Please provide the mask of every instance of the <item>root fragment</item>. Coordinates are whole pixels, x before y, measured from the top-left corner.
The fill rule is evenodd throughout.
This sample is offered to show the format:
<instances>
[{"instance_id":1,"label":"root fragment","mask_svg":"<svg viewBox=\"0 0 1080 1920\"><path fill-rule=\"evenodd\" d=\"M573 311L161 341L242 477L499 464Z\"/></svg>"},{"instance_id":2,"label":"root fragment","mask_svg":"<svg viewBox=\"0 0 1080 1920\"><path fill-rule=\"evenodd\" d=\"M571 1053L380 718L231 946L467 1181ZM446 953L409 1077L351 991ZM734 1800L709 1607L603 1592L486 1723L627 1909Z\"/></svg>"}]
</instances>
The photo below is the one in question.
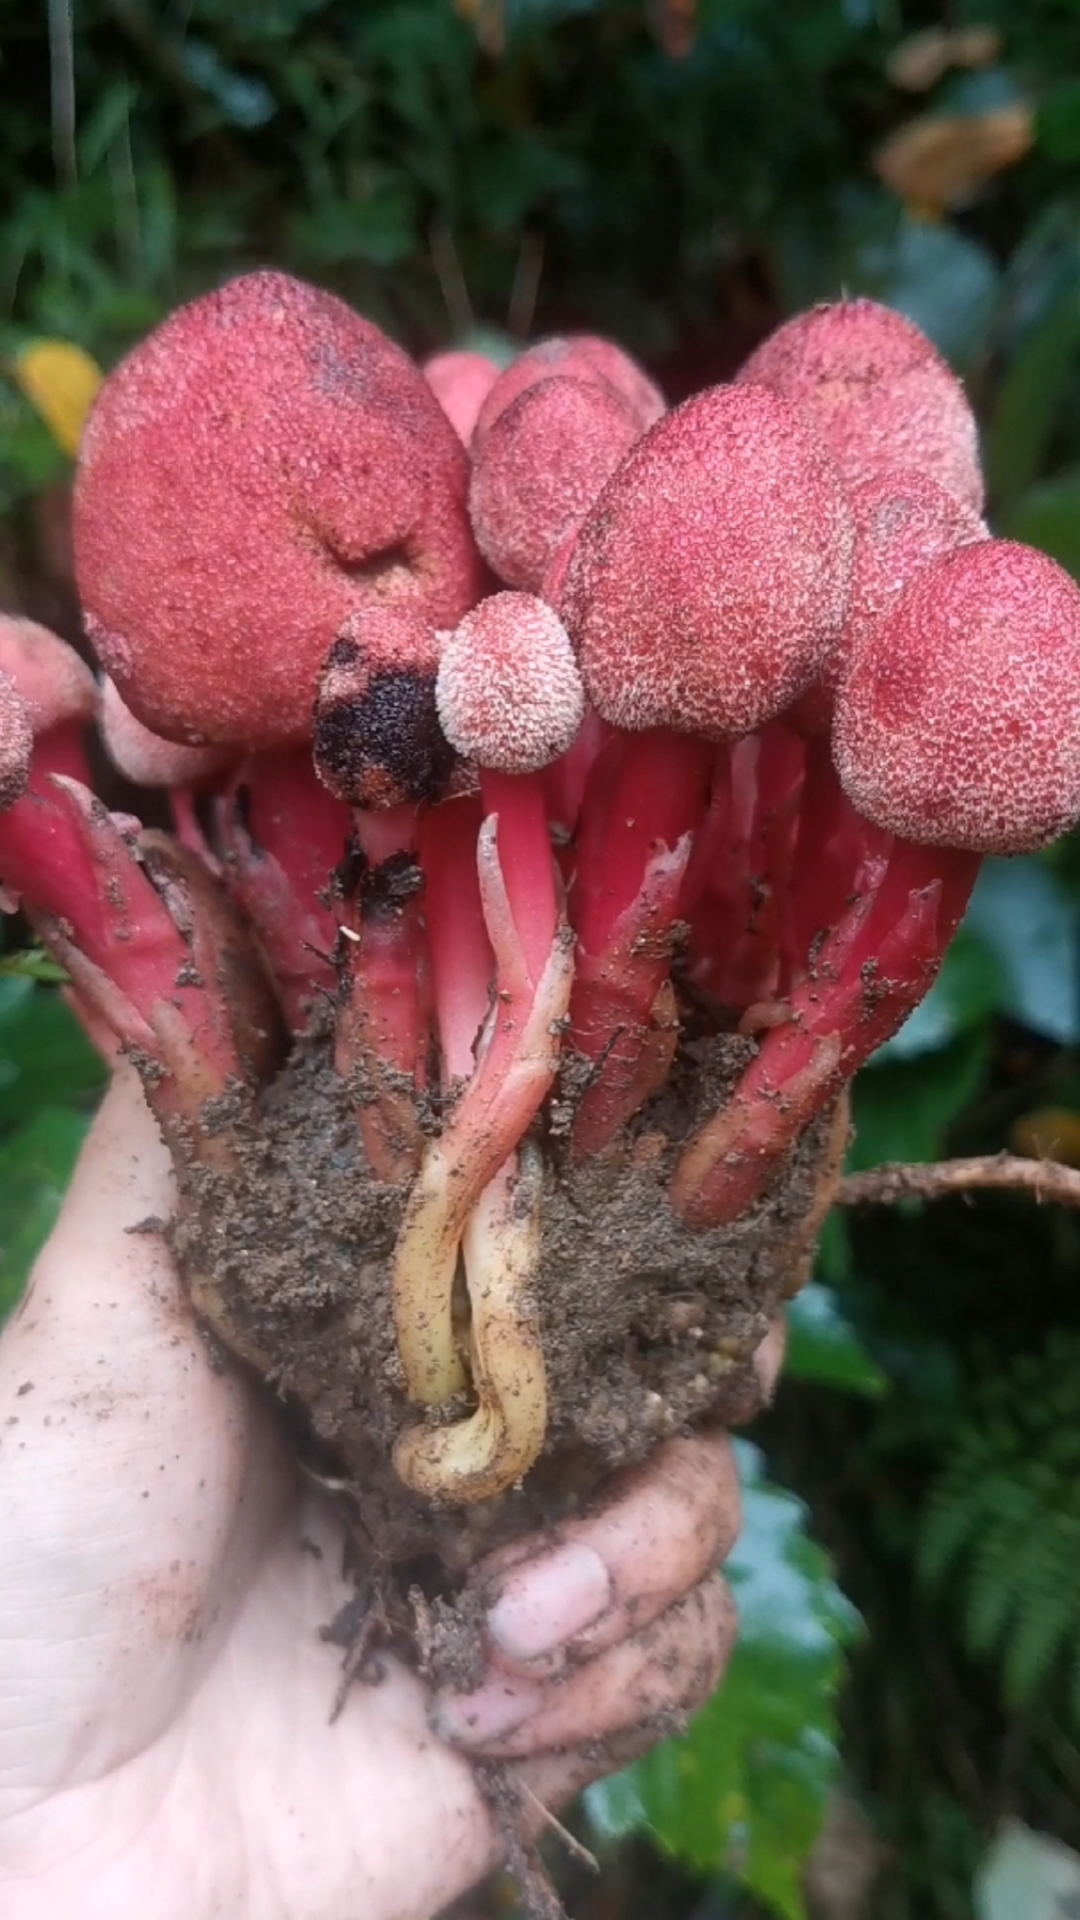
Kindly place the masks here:
<instances>
[{"instance_id":1,"label":"root fragment","mask_svg":"<svg viewBox=\"0 0 1080 1920\"><path fill-rule=\"evenodd\" d=\"M437 1501L462 1504L488 1498L518 1482L541 1454L546 1429L547 1393L541 1337L532 1289L540 1252L540 1206L543 1172L539 1150L527 1143L514 1163L505 1164L483 1192L465 1225L462 1240L471 1309L471 1363L478 1404L474 1414L450 1427L412 1426L400 1437L393 1460L400 1479L415 1492Z\"/></svg>"}]
</instances>

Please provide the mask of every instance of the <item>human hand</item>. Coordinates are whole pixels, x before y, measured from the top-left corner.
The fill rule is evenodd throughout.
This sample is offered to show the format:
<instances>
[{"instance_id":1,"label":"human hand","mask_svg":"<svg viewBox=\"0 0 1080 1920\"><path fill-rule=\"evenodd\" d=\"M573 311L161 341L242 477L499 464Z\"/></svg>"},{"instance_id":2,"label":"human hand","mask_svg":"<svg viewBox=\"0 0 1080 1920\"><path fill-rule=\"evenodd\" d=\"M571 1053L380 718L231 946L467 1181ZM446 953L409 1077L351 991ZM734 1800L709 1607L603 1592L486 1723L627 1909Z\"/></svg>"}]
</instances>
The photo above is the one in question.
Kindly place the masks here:
<instances>
[{"instance_id":1,"label":"human hand","mask_svg":"<svg viewBox=\"0 0 1080 1920\"><path fill-rule=\"evenodd\" d=\"M154 1920L425 1920L495 1862L500 1844L467 1755L508 1759L531 1805L554 1806L711 1693L735 1635L732 1601L716 1569L736 1538L740 1498L727 1437L674 1440L616 1488L598 1511L546 1538L515 1543L476 1572L487 1607L488 1672L474 1696L433 1698L403 1664L387 1659L382 1684L354 1686L332 1722L341 1655L320 1633L350 1594L341 1572L342 1524L330 1500L295 1472L264 1394L231 1369L220 1370L194 1323L155 1220L171 1207L171 1167L132 1072L122 1069L106 1098L29 1295L0 1340L0 1904L7 1919ZM774 1338L762 1350L763 1392L780 1358Z\"/></svg>"}]
</instances>

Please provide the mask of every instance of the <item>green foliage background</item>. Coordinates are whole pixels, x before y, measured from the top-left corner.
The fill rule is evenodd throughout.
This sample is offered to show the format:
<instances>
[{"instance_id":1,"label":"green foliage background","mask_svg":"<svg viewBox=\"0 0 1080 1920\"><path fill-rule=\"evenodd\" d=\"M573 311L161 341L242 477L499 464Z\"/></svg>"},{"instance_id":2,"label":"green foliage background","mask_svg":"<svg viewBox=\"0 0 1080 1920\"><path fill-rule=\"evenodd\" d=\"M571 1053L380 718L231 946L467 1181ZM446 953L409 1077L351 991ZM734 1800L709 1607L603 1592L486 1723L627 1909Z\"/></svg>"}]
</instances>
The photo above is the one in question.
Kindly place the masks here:
<instances>
[{"instance_id":1,"label":"green foliage background","mask_svg":"<svg viewBox=\"0 0 1080 1920\"><path fill-rule=\"evenodd\" d=\"M246 266L271 260L336 288L419 352L483 324L518 337L567 325L608 329L646 356L674 396L727 373L781 313L843 288L892 300L924 325L964 374L981 417L994 528L1042 545L1080 575L1080 80L1080 7L1075 0L969 0L946 9L873 0L699 0L688 52L665 52L662 0L488 0L460 10L438 0L49 0L36 8L0 0L0 362L36 335L75 339L108 365L177 301ZM643 1830L670 1863L651 1884L649 1916L804 1912L803 1864L836 1781L862 1806L888 1850L871 1909L882 1920L966 1920L979 1861L1004 1814L1080 1847L1080 1222L1062 1211L992 1196L831 1220L815 1285L794 1305L787 1385L744 1456L748 1526L732 1569L745 1629L727 1687L688 1733L591 1797L581 1815L609 1864ZM1080 850L1070 842L1040 860L988 864L966 926L931 1000L858 1082L853 1166L1046 1139L1080 1161ZM0 975L0 1313L16 1298L68 1178L103 1072L57 993L19 971ZM918 112L968 117L1021 100L1033 108L1033 148L1020 163L929 219L885 190L870 161L879 142ZM62 569L42 532L41 508L66 464L14 387L0 383L0 598L71 613ZM927 96L906 95L889 79L889 57L913 31L975 24L997 28L1001 51L987 69L948 71Z\"/></svg>"}]
</instances>

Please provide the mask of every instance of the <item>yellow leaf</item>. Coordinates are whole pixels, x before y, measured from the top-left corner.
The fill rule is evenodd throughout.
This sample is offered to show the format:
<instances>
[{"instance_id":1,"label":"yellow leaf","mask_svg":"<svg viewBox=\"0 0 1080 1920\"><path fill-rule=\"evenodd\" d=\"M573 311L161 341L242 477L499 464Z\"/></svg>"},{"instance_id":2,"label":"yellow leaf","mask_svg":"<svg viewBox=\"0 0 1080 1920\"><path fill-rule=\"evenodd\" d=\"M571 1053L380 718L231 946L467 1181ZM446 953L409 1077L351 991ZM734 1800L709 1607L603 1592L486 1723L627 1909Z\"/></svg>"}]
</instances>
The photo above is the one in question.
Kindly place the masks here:
<instances>
[{"instance_id":1,"label":"yellow leaf","mask_svg":"<svg viewBox=\"0 0 1080 1920\"><path fill-rule=\"evenodd\" d=\"M970 202L996 174L1017 163L1031 149L1034 139L1034 118L1030 106L1019 103L977 115L953 116L926 115L905 123L878 150L872 159L879 178L910 207L932 210L935 215Z\"/></svg>"},{"instance_id":2,"label":"yellow leaf","mask_svg":"<svg viewBox=\"0 0 1080 1920\"><path fill-rule=\"evenodd\" d=\"M1012 1144L1021 1155L1031 1158L1052 1160L1074 1167L1080 1166L1080 1114L1070 1109L1046 1107L1032 1111L1016 1120L1012 1129Z\"/></svg>"},{"instance_id":3,"label":"yellow leaf","mask_svg":"<svg viewBox=\"0 0 1080 1920\"><path fill-rule=\"evenodd\" d=\"M62 341L44 340L32 344L21 352L13 363L14 380L43 419L59 445L72 457L77 454L86 419L104 377L94 360L79 346Z\"/></svg>"}]
</instances>

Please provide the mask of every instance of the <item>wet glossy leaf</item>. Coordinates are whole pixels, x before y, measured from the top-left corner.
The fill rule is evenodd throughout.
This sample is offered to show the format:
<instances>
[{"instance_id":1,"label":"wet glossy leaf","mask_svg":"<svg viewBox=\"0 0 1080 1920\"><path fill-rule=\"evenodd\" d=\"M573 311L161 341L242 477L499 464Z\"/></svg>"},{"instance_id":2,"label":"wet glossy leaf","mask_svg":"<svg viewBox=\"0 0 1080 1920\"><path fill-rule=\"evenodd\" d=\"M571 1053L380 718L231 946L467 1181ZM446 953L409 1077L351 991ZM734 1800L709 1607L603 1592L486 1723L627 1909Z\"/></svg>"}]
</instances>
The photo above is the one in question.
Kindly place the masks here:
<instances>
[{"instance_id":1,"label":"wet glossy leaf","mask_svg":"<svg viewBox=\"0 0 1080 1920\"><path fill-rule=\"evenodd\" d=\"M1036 859L1014 860L989 860L985 863L965 925L994 951L1004 976L1001 1009L1018 1021L1066 1046L1080 1038L1080 908L1061 878L1049 865Z\"/></svg>"},{"instance_id":2,"label":"wet glossy leaf","mask_svg":"<svg viewBox=\"0 0 1080 1920\"><path fill-rule=\"evenodd\" d=\"M744 1532L726 1567L739 1605L740 1637L723 1685L683 1738L665 1742L626 1772L589 1790L587 1805L599 1837L647 1829L669 1853L699 1872L730 1871L789 1920L800 1920L805 1912L800 1884L805 1860L819 1830L836 1764L835 1698L844 1668L843 1650L858 1631L858 1616L834 1583L825 1553L805 1533L805 1509L794 1496L767 1483L757 1450L738 1444L745 1491Z\"/></svg>"},{"instance_id":3,"label":"wet glossy leaf","mask_svg":"<svg viewBox=\"0 0 1080 1920\"><path fill-rule=\"evenodd\" d=\"M787 1311L788 1339L784 1372L793 1377L868 1397L876 1397L888 1389L888 1377L868 1352L844 1314L835 1291L821 1282L810 1282L790 1303Z\"/></svg>"}]
</instances>

